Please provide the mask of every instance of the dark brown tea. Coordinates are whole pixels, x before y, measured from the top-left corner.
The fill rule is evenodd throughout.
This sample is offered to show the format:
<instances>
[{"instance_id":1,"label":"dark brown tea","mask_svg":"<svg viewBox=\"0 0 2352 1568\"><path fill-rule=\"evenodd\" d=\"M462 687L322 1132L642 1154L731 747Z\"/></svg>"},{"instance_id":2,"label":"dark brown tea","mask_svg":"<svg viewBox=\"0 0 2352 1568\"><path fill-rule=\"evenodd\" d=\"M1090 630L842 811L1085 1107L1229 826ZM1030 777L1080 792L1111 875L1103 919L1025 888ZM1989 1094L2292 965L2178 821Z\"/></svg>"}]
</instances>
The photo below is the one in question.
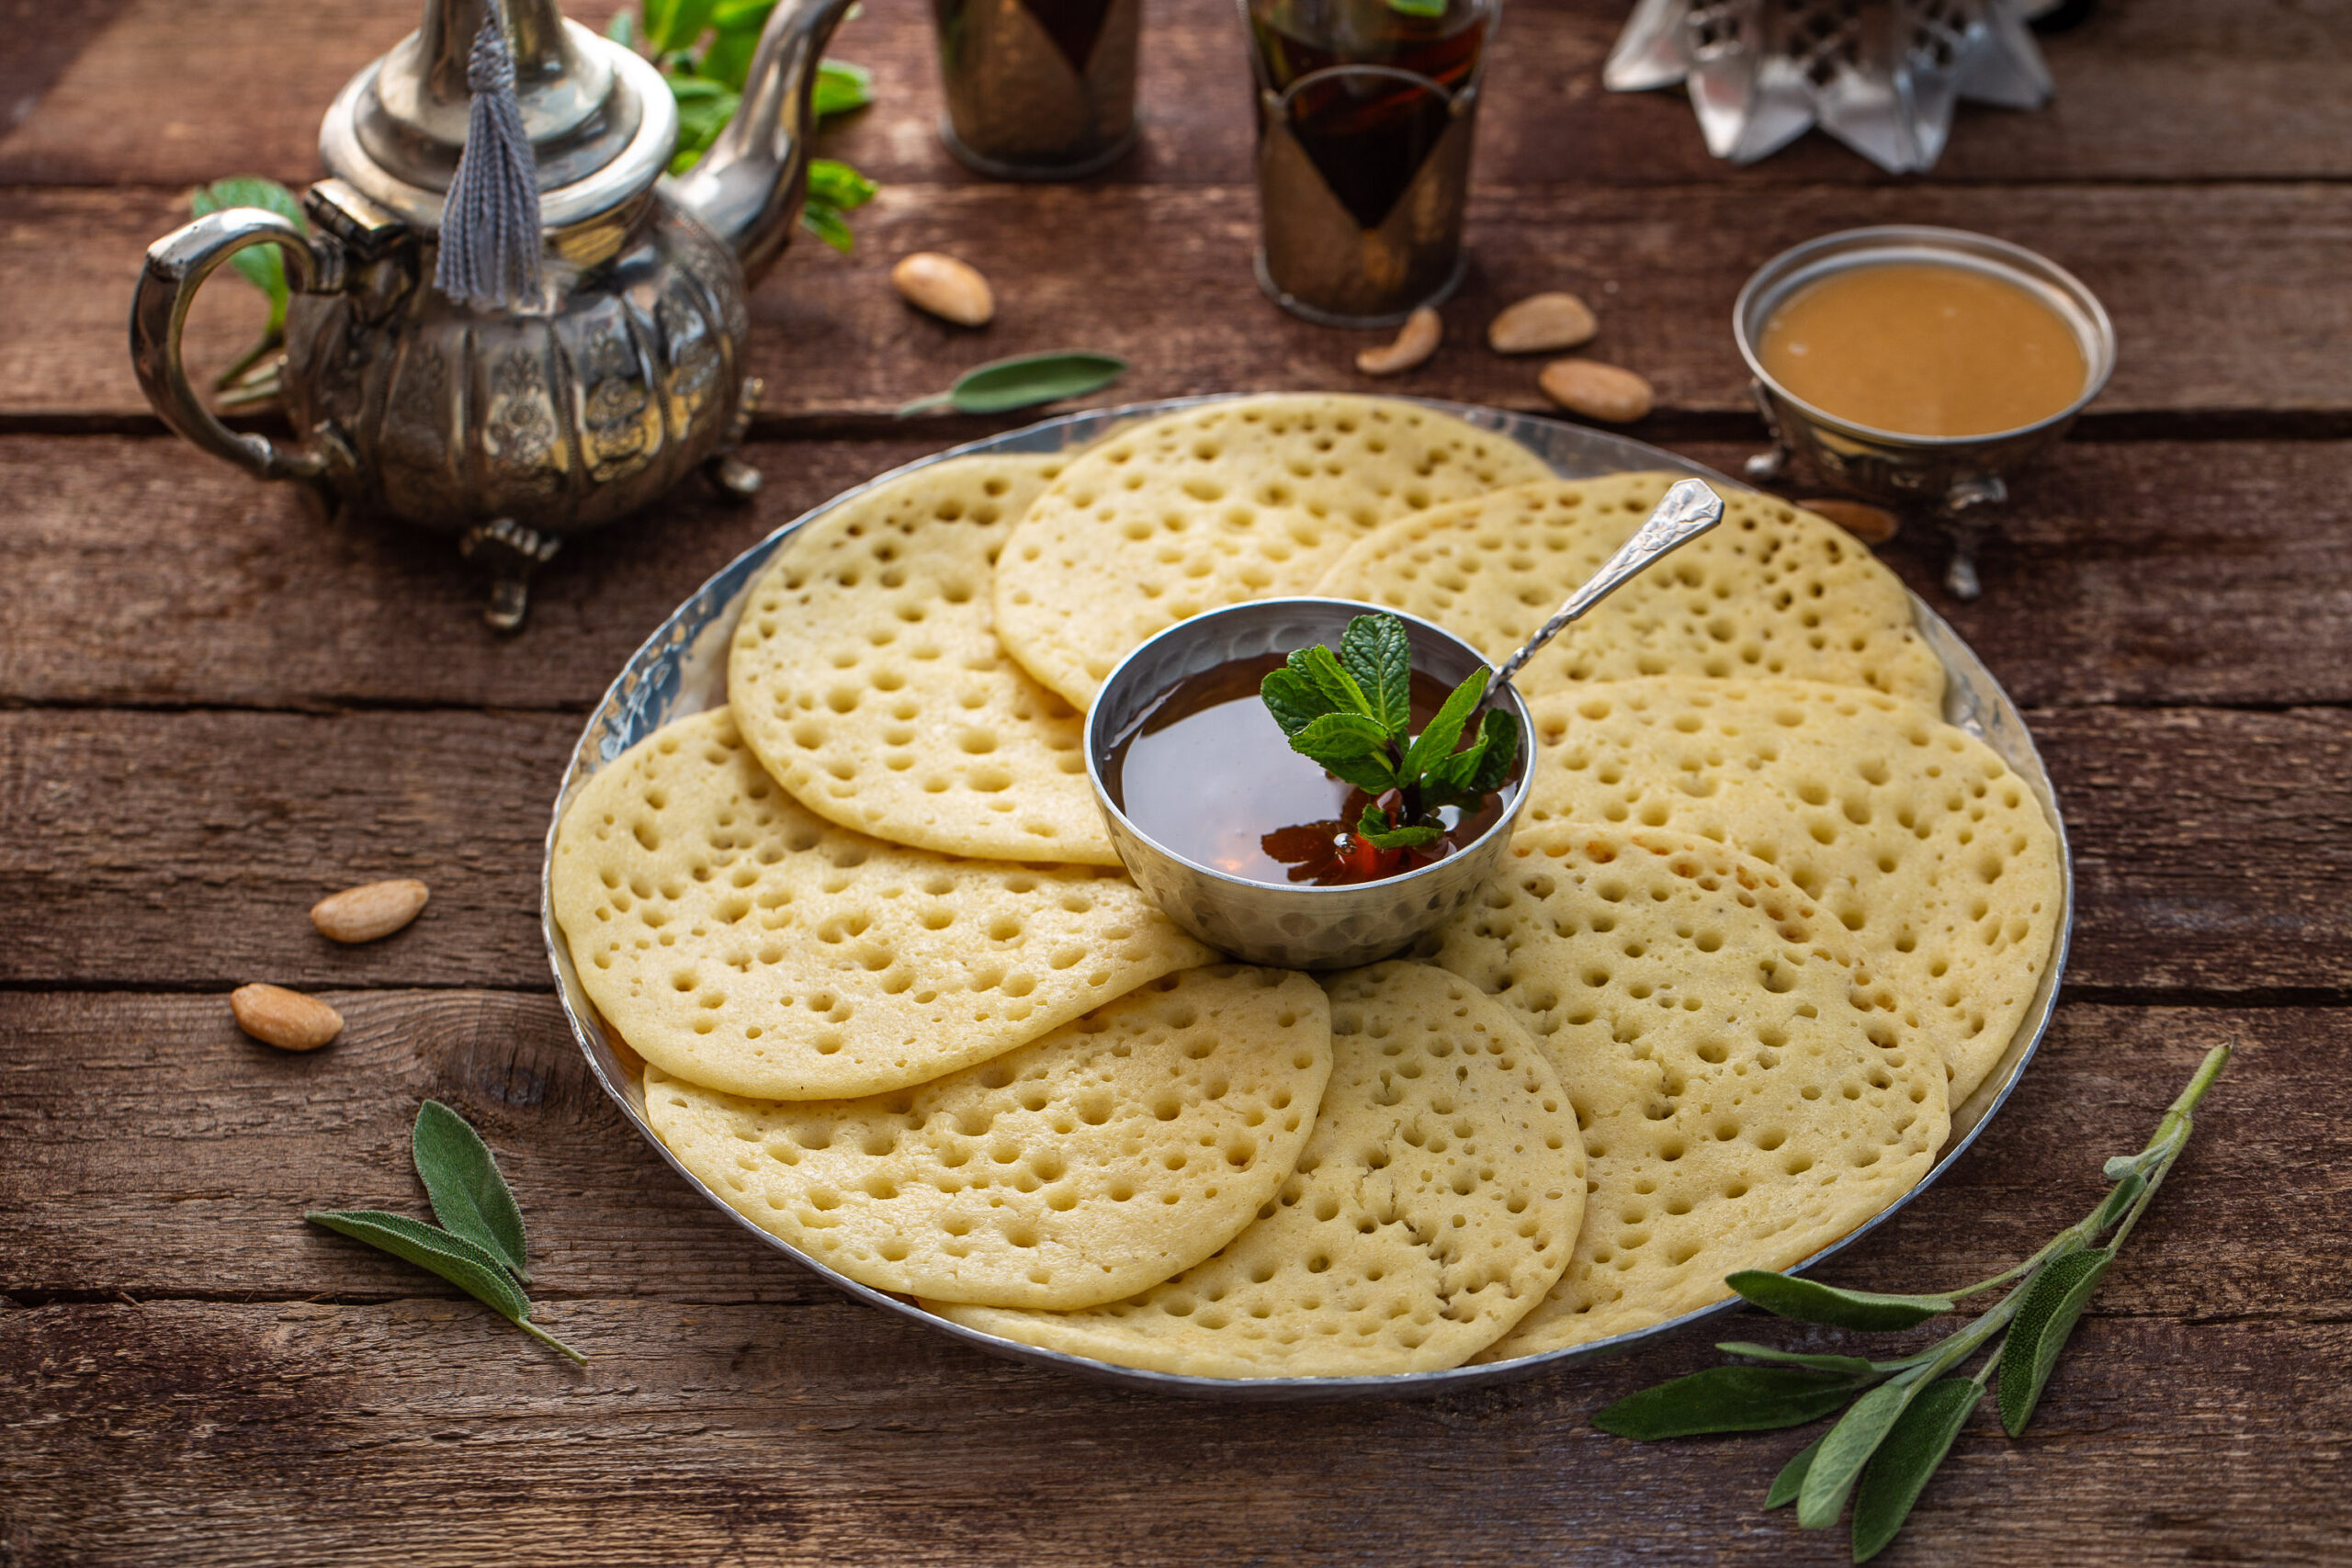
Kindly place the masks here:
<instances>
[{"instance_id":1,"label":"dark brown tea","mask_svg":"<svg viewBox=\"0 0 2352 1568\"><path fill-rule=\"evenodd\" d=\"M1377 852L1354 840L1351 830L1374 798L1295 750L1260 696L1260 682L1284 660L1280 653L1228 661L1184 680L1162 696L1114 746L1106 782L1113 800L1147 835L1184 859L1267 886L1345 886L1396 876L1466 847L1498 821L1511 784L1468 814L1450 807L1438 813L1446 833L1426 847ZM1411 676L1412 727L1418 732L1447 697L1449 687L1417 669Z\"/></svg>"}]
</instances>

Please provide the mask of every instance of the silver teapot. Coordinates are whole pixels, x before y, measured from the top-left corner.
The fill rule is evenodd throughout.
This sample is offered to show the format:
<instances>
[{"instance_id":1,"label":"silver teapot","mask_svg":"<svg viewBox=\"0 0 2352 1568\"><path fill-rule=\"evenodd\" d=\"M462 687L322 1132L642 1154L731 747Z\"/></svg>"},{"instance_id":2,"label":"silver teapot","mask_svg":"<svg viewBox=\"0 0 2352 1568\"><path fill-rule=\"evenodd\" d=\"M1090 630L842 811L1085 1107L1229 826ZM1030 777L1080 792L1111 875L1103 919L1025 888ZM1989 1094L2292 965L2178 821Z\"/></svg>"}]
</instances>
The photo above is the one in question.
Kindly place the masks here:
<instances>
[{"instance_id":1,"label":"silver teapot","mask_svg":"<svg viewBox=\"0 0 2352 1568\"><path fill-rule=\"evenodd\" d=\"M152 245L131 304L131 356L143 390L167 425L202 448L266 479L301 480L328 502L448 534L494 575L488 620L503 630L521 625L530 573L568 538L637 511L698 467L729 494L752 494L760 476L734 456L760 388L740 367L748 329L747 289L784 251L803 201L813 84L823 46L853 0L780 0L763 29L740 111L690 173L665 178L679 129L675 101L656 68L629 49L563 18L552 0L503 0L491 17L512 55L514 103L535 159L542 242L537 296L516 308L488 310L451 299L434 285L444 211L469 124L469 53L481 33L486 0L427 0L422 27L346 85L321 128L322 179L303 197L314 233L261 209L230 209L200 219ZM281 382L293 443L228 429L193 391L181 359L181 330L197 288L232 254L260 243L279 247L291 288Z\"/></svg>"}]
</instances>

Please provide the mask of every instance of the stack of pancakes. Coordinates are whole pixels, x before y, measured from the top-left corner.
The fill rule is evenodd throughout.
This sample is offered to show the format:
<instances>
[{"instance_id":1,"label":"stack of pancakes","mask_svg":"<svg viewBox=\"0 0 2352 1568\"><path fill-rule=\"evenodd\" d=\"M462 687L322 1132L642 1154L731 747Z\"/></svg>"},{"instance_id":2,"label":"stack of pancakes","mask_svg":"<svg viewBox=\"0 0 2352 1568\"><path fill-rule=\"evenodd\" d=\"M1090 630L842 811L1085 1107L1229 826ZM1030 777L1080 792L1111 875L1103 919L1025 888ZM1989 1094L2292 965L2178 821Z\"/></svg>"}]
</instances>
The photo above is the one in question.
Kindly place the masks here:
<instances>
[{"instance_id":1,"label":"stack of pancakes","mask_svg":"<svg viewBox=\"0 0 2352 1568\"><path fill-rule=\"evenodd\" d=\"M1509 652L1637 526L1675 475L1560 481L1515 443L1429 409L1366 398L1280 396L1214 403L1132 425L1073 457L953 458L868 489L801 530L749 594L730 655L729 706L669 724L592 777L567 808L554 852L555 908L588 996L641 1057L648 1118L679 1160L748 1218L842 1274L988 1333L1128 1366L1227 1378L1391 1374L1524 1356L1631 1331L1724 1297L1727 1272L1790 1266L1879 1212L1927 1172L1958 1105L2004 1054L2050 961L2061 887L2055 835L2030 790L1985 745L1939 719L1943 678L1895 578L1834 525L1767 496L1728 493L1725 524L1626 587L1521 673L1541 747L1518 833L1494 881L1409 956L1317 976L1229 964L1172 926L1119 870L1084 775L1082 711L1127 649L1187 615L1250 598L1311 592L1392 605L1447 626L1496 658Z\"/></svg>"}]
</instances>

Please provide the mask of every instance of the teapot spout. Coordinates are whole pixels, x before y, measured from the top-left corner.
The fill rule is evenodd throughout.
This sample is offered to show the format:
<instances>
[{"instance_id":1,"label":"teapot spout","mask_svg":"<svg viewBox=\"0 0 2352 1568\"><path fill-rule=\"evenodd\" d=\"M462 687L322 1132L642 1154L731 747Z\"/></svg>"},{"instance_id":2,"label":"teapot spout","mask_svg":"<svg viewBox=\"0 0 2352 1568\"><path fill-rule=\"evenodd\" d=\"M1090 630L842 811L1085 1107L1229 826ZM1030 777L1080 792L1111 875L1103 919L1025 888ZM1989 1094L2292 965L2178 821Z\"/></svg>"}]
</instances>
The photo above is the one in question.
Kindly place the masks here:
<instances>
[{"instance_id":1,"label":"teapot spout","mask_svg":"<svg viewBox=\"0 0 2352 1568\"><path fill-rule=\"evenodd\" d=\"M785 250L805 197L808 137L814 122L813 90L822 52L835 28L855 0L780 0L767 20L750 69L740 108L702 159L676 183L676 194L713 232L731 246L749 281L756 282Z\"/></svg>"}]
</instances>

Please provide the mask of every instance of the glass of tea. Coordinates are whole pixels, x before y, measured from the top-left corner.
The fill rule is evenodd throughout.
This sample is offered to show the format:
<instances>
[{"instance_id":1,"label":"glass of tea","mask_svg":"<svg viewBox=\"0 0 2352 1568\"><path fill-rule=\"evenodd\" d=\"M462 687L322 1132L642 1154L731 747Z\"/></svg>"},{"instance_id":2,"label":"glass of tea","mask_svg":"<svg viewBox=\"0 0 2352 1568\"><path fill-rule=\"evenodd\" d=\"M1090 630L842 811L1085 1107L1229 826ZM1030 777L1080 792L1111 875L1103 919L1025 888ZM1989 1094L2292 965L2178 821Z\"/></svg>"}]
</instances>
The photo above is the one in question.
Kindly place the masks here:
<instances>
[{"instance_id":1,"label":"glass of tea","mask_svg":"<svg viewBox=\"0 0 2352 1568\"><path fill-rule=\"evenodd\" d=\"M1261 286L1283 309L1324 325L1392 325L1419 306L1442 300L1459 282L1464 266L1461 237L1484 55L1498 18L1498 0L1239 0L1250 39L1257 97L1257 164L1263 240L1255 263Z\"/></svg>"},{"instance_id":2,"label":"glass of tea","mask_svg":"<svg viewBox=\"0 0 2352 1568\"><path fill-rule=\"evenodd\" d=\"M1141 0L933 0L946 108L940 126L944 144L964 164L993 178L1034 180L1075 179L1104 169L1129 151L1136 140L1135 87Z\"/></svg>"}]
</instances>

